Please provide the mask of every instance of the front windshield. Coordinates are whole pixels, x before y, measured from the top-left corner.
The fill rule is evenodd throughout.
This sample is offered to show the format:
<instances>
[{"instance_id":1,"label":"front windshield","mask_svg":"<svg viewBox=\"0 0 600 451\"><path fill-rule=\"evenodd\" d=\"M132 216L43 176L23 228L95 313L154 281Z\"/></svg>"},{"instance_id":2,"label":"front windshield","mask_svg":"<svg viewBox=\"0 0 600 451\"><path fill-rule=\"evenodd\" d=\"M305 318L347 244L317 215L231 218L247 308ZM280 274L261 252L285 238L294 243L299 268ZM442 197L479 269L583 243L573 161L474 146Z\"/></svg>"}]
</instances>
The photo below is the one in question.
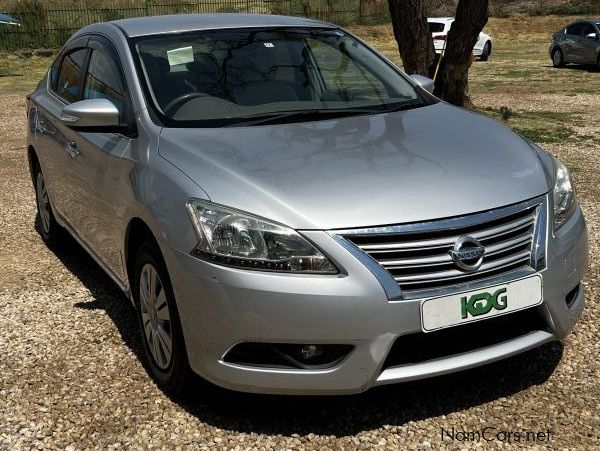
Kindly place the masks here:
<instances>
[{"instance_id":1,"label":"front windshield","mask_svg":"<svg viewBox=\"0 0 600 451\"><path fill-rule=\"evenodd\" d=\"M171 125L193 124L220 125L233 124L270 115L306 111L329 113L386 111L404 106L419 106L425 103L423 98L401 74L368 48L341 30L314 28L275 28L269 29L214 30L181 34L145 37L136 41L135 47L149 94L159 115Z\"/></svg>"}]
</instances>

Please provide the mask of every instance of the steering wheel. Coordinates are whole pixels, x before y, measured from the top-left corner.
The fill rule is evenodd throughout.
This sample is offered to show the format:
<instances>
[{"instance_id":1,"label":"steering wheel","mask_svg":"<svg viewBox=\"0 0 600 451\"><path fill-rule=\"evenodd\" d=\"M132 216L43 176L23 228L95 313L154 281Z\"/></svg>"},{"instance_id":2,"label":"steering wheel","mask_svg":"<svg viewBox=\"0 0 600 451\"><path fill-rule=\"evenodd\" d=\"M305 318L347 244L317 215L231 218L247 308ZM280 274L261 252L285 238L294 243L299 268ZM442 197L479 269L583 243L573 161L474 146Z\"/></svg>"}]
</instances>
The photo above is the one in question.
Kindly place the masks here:
<instances>
[{"instance_id":1,"label":"steering wheel","mask_svg":"<svg viewBox=\"0 0 600 451\"><path fill-rule=\"evenodd\" d=\"M168 103L164 109L165 114L169 115L168 112L176 107L181 107L185 103L195 98L208 96L208 94L200 92L188 92L177 97Z\"/></svg>"}]
</instances>

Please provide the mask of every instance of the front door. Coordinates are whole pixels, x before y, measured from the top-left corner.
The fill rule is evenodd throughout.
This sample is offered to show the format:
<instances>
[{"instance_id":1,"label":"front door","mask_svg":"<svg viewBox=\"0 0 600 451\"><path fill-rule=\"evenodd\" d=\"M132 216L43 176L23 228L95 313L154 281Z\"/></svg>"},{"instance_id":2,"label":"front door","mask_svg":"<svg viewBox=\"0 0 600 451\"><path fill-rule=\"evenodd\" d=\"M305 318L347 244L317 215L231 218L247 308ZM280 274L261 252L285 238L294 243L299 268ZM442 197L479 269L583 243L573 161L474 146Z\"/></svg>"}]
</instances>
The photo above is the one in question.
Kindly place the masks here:
<instances>
[{"instance_id":1,"label":"front door","mask_svg":"<svg viewBox=\"0 0 600 451\"><path fill-rule=\"evenodd\" d=\"M88 50L85 46L87 38L72 43L57 60L48 74L48 91L36 101L38 107L35 122L36 149L40 154L40 160L43 164L42 169L48 188L52 205L56 212L71 225L74 220L76 211L80 206L77 198L79 190L71 165L72 155L72 143L76 136L75 132L62 123L61 119L63 106L80 99L85 66L88 54Z\"/></svg>"},{"instance_id":2,"label":"front door","mask_svg":"<svg viewBox=\"0 0 600 451\"><path fill-rule=\"evenodd\" d=\"M593 25L589 23L585 23L582 27L581 35L580 39L581 53L581 62L588 64L595 64L597 55L596 50L600 44L599 37L598 33L596 29Z\"/></svg>"},{"instance_id":3,"label":"front door","mask_svg":"<svg viewBox=\"0 0 600 451\"><path fill-rule=\"evenodd\" d=\"M134 166L133 160L128 157L133 138L131 134L110 133L85 131L79 133L76 141L77 155L72 161L81 191L80 195L86 207L77 217L75 226L78 233L94 252L118 277L123 278L124 274L123 258L121 251L123 242L122 231L126 229L125 214L118 199L131 196L123 190L130 189L129 177ZM131 123L132 111L118 57L111 43L103 37L91 37L88 46L90 50L89 63L83 86L82 100L104 98L111 101L119 110L121 124Z\"/></svg>"}]
</instances>

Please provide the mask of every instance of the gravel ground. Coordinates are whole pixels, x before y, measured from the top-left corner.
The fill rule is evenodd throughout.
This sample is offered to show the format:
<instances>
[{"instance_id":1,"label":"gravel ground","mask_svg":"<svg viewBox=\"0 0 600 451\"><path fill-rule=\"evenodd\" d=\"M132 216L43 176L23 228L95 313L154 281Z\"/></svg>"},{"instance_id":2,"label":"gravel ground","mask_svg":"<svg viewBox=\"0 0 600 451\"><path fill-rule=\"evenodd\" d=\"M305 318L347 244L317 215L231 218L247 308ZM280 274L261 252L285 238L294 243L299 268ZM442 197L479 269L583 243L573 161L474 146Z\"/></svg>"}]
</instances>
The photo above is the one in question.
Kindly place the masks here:
<instances>
[{"instance_id":1,"label":"gravel ground","mask_svg":"<svg viewBox=\"0 0 600 451\"><path fill-rule=\"evenodd\" d=\"M56 254L46 248L34 229L35 208L24 148L24 95L0 95L2 138L0 142L0 392L0 448L162 448L281 449L418 448L422 449L487 447L520 448L528 446L568 449L600 449L600 372L597 360L600 349L597 304L599 285L599 250L600 142L591 140L570 144L554 144L545 146L560 157L577 161L576 184L589 224L591 260L585 282L588 290L587 305L580 323L564 344L553 344L489 366L436 379L375 389L362 395L345 397L280 397L237 394L198 384L198 391L186 400L170 399L157 388L141 365L141 346L132 309L111 281L74 242ZM514 109L527 110L531 104L543 110L562 109L587 110L588 127L597 135L600 113L597 94L565 98L532 95L516 98L475 95L475 103L482 106L510 105ZM551 431L549 440L530 443L442 441L442 428L477 432L486 426L501 431Z\"/></svg>"}]
</instances>

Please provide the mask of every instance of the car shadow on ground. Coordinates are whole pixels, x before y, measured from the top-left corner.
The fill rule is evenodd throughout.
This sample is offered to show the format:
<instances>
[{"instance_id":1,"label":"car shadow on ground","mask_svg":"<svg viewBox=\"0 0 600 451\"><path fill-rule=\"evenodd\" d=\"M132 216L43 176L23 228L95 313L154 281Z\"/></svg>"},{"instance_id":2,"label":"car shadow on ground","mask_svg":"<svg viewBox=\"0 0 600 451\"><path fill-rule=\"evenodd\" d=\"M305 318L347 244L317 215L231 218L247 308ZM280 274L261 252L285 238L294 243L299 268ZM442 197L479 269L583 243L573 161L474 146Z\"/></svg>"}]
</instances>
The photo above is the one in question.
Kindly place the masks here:
<instances>
[{"instance_id":1,"label":"car shadow on ground","mask_svg":"<svg viewBox=\"0 0 600 451\"><path fill-rule=\"evenodd\" d=\"M536 385L543 384L551 375L562 357L563 347L560 343L550 343L532 351L483 367L426 380L375 388L362 394L347 396L281 396L246 394L224 390L198 379L191 392L180 398L171 397L172 401L203 422L222 429L248 433L257 433L291 435L319 434L339 437L388 425L399 426L409 422L452 413L515 394ZM90 291L94 299L90 302L77 302L74 307L85 309L100 309L105 311L115 324L124 342L140 360L144 361L141 340L133 307L115 284L82 248L71 237L65 237L62 245L53 252L62 262Z\"/></svg>"},{"instance_id":2,"label":"car shadow on ground","mask_svg":"<svg viewBox=\"0 0 600 451\"><path fill-rule=\"evenodd\" d=\"M546 68L562 70L574 70L582 72L595 73L600 73L600 67L593 65L585 65L569 64L565 66L560 68L556 68L552 65L547 65L545 66Z\"/></svg>"}]
</instances>

